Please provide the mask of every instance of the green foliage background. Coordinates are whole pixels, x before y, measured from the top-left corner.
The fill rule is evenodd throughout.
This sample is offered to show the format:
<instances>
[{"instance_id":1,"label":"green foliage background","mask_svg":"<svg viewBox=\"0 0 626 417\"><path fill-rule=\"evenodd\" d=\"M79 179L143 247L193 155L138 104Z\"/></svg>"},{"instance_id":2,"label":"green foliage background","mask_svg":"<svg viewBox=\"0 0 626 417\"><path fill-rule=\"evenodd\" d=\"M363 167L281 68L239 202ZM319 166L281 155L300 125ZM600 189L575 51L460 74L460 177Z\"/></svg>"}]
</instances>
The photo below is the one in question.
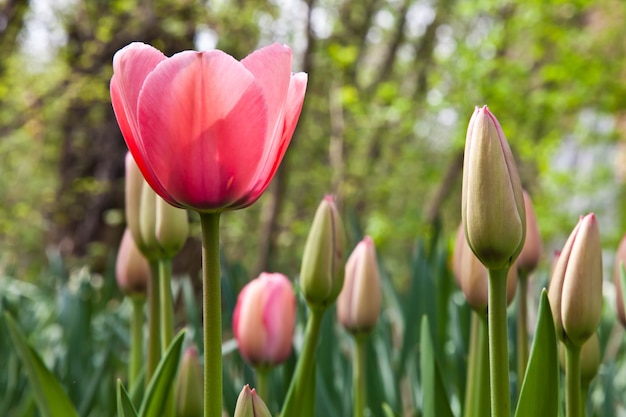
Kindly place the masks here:
<instances>
[{"instance_id":1,"label":"green foliage background","mask_svg":"<svg viewBox=\"0 0 626 417\"><path fill-rule=\"evenodd\" d=\"M436 221L450 232L458 222L460 164L466 124L474 105L488 104L499 119L519 160L524 183L533 195L547 247L558 247L580 213L596 211L607 247L614 247L623 227L623 145L626 99L624 3L619 1L456 1L386 0L179 1L45 2L5 1L0 7L3 20L0 86L0 266L15 269L22 278L36 281L39 268L46 262L46 251L59 250L67 259L88 259L97 267L115 249L123 222L121 191L123 142L112 118L108 90L113 52L133 40L146 41L170 54L185 48L218 47L240 58L260 46L276 41L289 44L295 50L294 69L309 72L309 83L305 108L279 178L254 208L225 215L223 237L225 251L253 271L273 268L294 275L311 214L324 193L336 193L346 212L354 213L368 234L372 235L394 275L406 276L406 261L416 236L429 236Z\"/></svg>"},{"instance_id":2,"label":"green foliage background","mask_svg":"<svg viewBox=\"0 0 626 417\"><path fill-rule=\"evenodd\" d=\"M114 384L75 386L71 381L111 380L123 375L128 309L114 287L110 268L123 228L123 142L112 113L108 89L113 53L133 40L148 42L169 55L184 49L218 47L241 59L254 49L275 41L288 44L294 49L294 70L309 73L309 85L300 123L279 174L265 195L252 208L223 215L222 240L224 253L225 333L228 341L230 315L240 286L261 270L280 271L295 279L312 215L324 193L335 193L342 207L353 244L363 232L373 236L384 267L387 309L368 349L389 362L380 365L373 383L408 377L412 386L376 387L370 407L378 411L384 399L397 411L407 402L419 409L420 389L415 370L418 316L428 313L437 351L451 353L442 360L454 412L458 413L464 388L463 357L469 313L445 272L447 244L459 222L461 164L466 125L475 105L487 104L500 121L518 161L524 183L533 198L546 248L536 289L546 282L552 249L559 249L580 215L593 210L598 217L606 253L611 255L626 227L624 184L626 177L626 4L620 0L532 0L528 1L464 0L112 0L0 0L0 294L0 307L14 314L30 341L59 376L75 404L97 415L112 415L106 406L114 396ZM613 307L608 302L601 337L607 358L594 392L597 416L615 414L612 399L624 397L623 353L612 331ZM320 371L325 405L344 415L350 398L337 395L349 369L347 357L323 350L328 365ZM15 355L8 357L0 384L13 394L0 403L0 411L19 404L19 415L36 415ZM233 379L224 396L231 410L242 383L251 379L251 371L231 351L228 365ZM195 278L199 265L197 218L194 237L177 265L178 272ZM198 329L198 314L190 287L178 319ZM323 346L349 346L349 340L327 321ZM401 346L390 343L397 338L398 325L403 336ZM284 378L279 374L273 384L284 389ZM10 351L6 337L0 339L2 351ZM276 410L283 390L270 403ZM612 301L612 286L607 282L607 299ZM59 324L74 331L60 332ZM432 240L438 248L424 247Z\"/></svg>"}]
</instances>

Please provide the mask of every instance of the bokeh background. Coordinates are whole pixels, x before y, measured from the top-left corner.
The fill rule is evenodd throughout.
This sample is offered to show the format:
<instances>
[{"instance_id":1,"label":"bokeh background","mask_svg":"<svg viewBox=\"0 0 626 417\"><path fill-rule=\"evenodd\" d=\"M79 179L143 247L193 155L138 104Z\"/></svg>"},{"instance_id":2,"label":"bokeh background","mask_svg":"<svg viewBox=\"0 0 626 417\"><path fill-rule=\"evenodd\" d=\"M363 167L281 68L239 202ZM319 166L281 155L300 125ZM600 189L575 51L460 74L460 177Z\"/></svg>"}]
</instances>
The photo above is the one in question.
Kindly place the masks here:
<instances>
[{"instance_id":1,"label":"bokeh background","mask_svg":"<svg viewBox=\"0 0 626 417\"><path fill-rule=\"evenodd\" d=\"M239 59L271 41L288 44L294 49L294 70L309 73L309 86L299 126L280 171L263 198L251 209L224 214L222 232L225 257L242 264L251 276L263 270L281 271L292 277L297 275L304 239L317 204L326 193L336 194L350 227L372 235L391 275L402 281L417 237L427 238L440 229L451 238L460 218L460 183L465 130L474 106L487 104L500 121L517 158L524 184L534 199L549 262L550 250L559 248L580 214L593 211L599 218L604 245L610 253L626 228L624 185L626 167L626 3L619 0L541 0L519 1L457 0L167 0L1 0L0 5L0 271L34 283L51 258L60 258L71 267L87 266L96 272L106 269L115 253L124 225L123 200L123 158L126 148L113 115L108 91L113 53L133 40L149 43L170 55L180 50L221 48ZM194 236L178 263L177 270L194 275L200 266L195 218Z\"/></svg>"},{"instance_id":2,"label":"bokeh background","mask_svg":"<svg viewBox=\"0 0 626 417\"><path fill-rule=\"evenodd\" d=\"M415 416L422 401L417 366L420 316L428 315L453 411L458 415L463 401L470 313L447 268L460 213L462 158L467 123L475 105L487 104L500 121L517 160L523 183L533 198L544 243L543 260L531 283L532 315L556 248L560 249L581 214L595 212L600 223L606 272L603 323L599 332L604 360L591 394L591 416L626 416L626 353L623 329L616 323L611 273L615 249L626 228L626 2L619 0L0 0L0 311L8 311L67 391L81 416L102 417L115 414L115 382L126 375L130 305L116 287L112 267L125 222L123 208L125 146L113 114L109 93L113 53L133 41L144 41L171 55L184 49L222 49L238 58L274 41L290 45L294 52L293 70L309 73L309 85L299 125L282 165L266 193L252 208L222 215L223 322L225 359L225 407L232 411L241 386L255 378L236 352L229 323L239 288L262 271L282 272L297 282L303 246L315 209L325 194L334 193L344 215L350 250L364 233L375 239L383 278L384 308L368 349L368 406L373 415L382 415L381 403L387 402L398 415ZM350 415L350 339L336 327L332 310L324 322L318 360L317 416ZM200 260L199 221L190 213L192 236L175 263L176 328L187 326L189 340L201 345L198 296ZM31 389L4 327L0 328L0 415L31 417L37 415ZM279 409L296 358L272 375L271 410ZM301 302L297 335L302 333L305 309ZM514 309L508 310L512 329L516 322Z\"/></svg>"}]
</instances>

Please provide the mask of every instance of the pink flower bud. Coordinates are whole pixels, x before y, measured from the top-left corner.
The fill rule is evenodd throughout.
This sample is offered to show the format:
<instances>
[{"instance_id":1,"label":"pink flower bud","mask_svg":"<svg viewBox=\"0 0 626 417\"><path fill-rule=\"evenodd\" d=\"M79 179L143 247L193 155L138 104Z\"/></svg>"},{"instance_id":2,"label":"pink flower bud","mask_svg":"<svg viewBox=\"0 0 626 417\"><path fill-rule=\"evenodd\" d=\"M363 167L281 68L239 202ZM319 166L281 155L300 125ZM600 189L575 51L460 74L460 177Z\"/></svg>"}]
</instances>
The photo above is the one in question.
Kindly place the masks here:
<instances>
[{"instance_id":1,"label":"pink flower bud","mask_svg":"<svg viewBox=\"0 0 626 417\"><path fill-rule=\"evenodd\" d=\"M542 243L536 215L529 194L524 190L523 194L525 207L526 219L526 236L524 245L517 260L517 266L519 271L526 276L535 270L540 260Z\"/></svg>"},{"instance_id":2,"label":"pink flower bud","mask_svg":"<svg viewBox=\"0 0 626 417\"><path fill-rule=\"evenodd\" d=\"M361 333L368 332L376 325L381 307L381 294L380 279L374 244L370 237L365 237L356 247L350 256L346 264L344 286L337 300L337 310L338 320L345 329L352 333Z\"/></svg>"},{"instance_id":3,"label":"pink flower bud","mask_svg":"<svg viewBox=\"0 0 626 417\"><path fill-rule=\"evenodd\" d=\"M559 257L552 276L548 294L558 336L563 341L580 347L597 329L600 322L602 306L602 257L600 235L597 222L594 214L589 214L581 218L569 237Z\"/></svg>"},{"instance_id":4,"label":"pink flower bud","mask_svg":"<svg viewBox=\"0 0 626 417\"><path fill-rule=\"evenodd\" d=\"M476 108L469 123L467 134L464 158L462 194L462 219L468 244L476 255L488 269L501 269L511 267L522 249L526 232L526 220L522 186L513 155L499 123L493 114L485 107Z\"/></svg>"},{"instance_id":5,"label":"pink flower bud","mask_svg":"<svg viewBox=\"0 0 626 417\"><path fill-rule=\"evenodd\" d=\"M245 385L240 394L237 401L235 410L234 417L271 417L269 410L261 398L257 394L255 389L250 389L249 385Z\"/></svg>"},{"instance_id":6,"label":"pink flower bud","mask_svg":"<svg viewBox=\"0 0 626 417\"><path fill-rule=\"evenodd\" d=\"M462 223L458 229L453 257L453 271L455 278L463 293L469 306L477 312L482 314L486 313L488 302L488 272L486 268L474 254L467 243L464 233ZM510 268L507 277L507 305L511 303L514 298L517 285L517 268Z\"/></svg>"},{"instance_id":7,"label":"pink flower bud","mask_svg":"<svg viewBox=\"0 0 626 417\"><path fill-rule=\"evenodd\" d=\"M120 245L116 262L116 280L121 291L126 295L146 295L148 282L150 278L150 267L147 260L142 254L137 247L132 236L130 229L127 228L124 233Z\"/></svg>"},{"instance_id":8,"label":"pink flower bud","mask_svg":"<svg viewBox=\"0 0 626 417\"><path fill-rule=\"evenodd\" d=\"M264 365L277 365L286 360L291 353L296 313L296 301L291 282L283 275L279 273L262 273L259 277L249 282L239 294L233 317L233 330L242 356L253 366Z\"/></svg>"}]
</instances>

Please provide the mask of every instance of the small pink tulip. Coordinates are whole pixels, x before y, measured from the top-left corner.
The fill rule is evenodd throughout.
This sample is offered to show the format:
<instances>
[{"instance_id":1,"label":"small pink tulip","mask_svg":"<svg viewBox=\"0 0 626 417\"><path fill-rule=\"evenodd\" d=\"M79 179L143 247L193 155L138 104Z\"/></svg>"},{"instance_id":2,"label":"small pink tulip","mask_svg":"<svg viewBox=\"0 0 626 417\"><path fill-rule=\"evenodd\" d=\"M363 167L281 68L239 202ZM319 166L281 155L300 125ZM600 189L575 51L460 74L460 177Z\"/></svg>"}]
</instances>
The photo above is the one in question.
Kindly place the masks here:
<instances>
[{"instance_id":1,"label":"small pink tulip","mask_svg":"<svg viewBox=\"0 0 626 417\"><path fill-rule=\"evenodd\" d=\"M242 356L253 365L277 365L286 360L291 353L296 314L296 301L291 282L283 275L279 273L262 273L259 277L249 282L239 294L233 317L233 330Z\"/></svg>"},{"instance_id":2,"label":"small pink tulip","mask_svg":"<svg viewBox=\"0 0 626 417\"><path fill-rule=\"evenodd\" d=\"M113 59L114 74L110 84L111 99L117 120L129 149L146 180L159 195L174 206L212 212L244 208L255 202L269 184L283 157L293 134L302 106L308 76L303 73L291 74L292 52L287 46L274 44L258 50L240 61L219 50L201 52L183 51L169 58L153 47L140 43L132 43L116 53Z\"/></svg>"},{"instance_id":3,"label":"small pink tulip","mask_svg":"<svg viewBox=\"0 0 626 417\"><path fill-rule=\"evenodd\" d=\"M355 248L347 261L345 269L345 282L337 300L337 313L339 322L345 329L354 334L367 333L373 329L377 322L380 314L382 297L380 279L374 243L370 237L366 236Z\"/></svg>"},{"instance_id":4,"label":"small pink tulip","mask_svg":"<svg viewBox=\"0 0 626 417\"><path fill-rule=\"evenodd\" d=\"M603 271L602 266L602 252L599 229L595 215L591 213L581 218L571 233L558 259L551 277L548 294L557 333L561 340L579 347L596 331L600 323L603 299L602 294Z\"/></svg>"},{"instance_id":5,"label":"small pink tulip","mask_svg":"<svg viewBox=\"0 0 626 417\"><path fill-rule=\"evenodd\" d=\"M526 217L526 236L523 248L518 257L517 262L517 267L521 274L528 276L531 272L535 270L540 260L542 244L537 218L534 209L532 201L528 193L524 189L523 193Z\"/></svg>"},{"instance_id":6,"label":"small pink tulip","mask_svg":"<svg viewBox=\"0 0 626 417\"><path fill-rule=\"evenodd\" d=\"M452 270L456 281L462 291L469 306L475 311L482 314L486 313L488 305L488 270L473 253L466 240L462 224L460 224L457 233L453 257L453 261ZM507 276L507 286L506 293L508 306L513 300L516 292L518 275L515 267L509 269Z\"/></svg>"},{"instance_id":7,"label":"small pink tulip","mask_svg":"<svg viewBox=\"0 0 626 417\"><path fill-rule=\"evenodd\" d=\"M150 276L150 267L148 261L142 254L135 243L130 230L127 228L124 233L120 245L116 262L116 278L119 288L124 294L133 296L140 295L145 297Z\"/></svg>"}]
</instances>

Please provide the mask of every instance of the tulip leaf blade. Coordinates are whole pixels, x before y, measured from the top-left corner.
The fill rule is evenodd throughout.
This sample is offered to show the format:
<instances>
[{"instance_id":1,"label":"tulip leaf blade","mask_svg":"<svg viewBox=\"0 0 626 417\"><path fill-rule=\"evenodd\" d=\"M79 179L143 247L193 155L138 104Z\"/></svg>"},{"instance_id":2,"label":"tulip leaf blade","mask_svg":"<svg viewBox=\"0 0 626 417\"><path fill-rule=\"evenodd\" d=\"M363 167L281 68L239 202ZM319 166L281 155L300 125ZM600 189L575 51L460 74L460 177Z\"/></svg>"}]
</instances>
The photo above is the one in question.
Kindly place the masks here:
<instances>
[{"instance_id":1,"label":"tulip leaf blade","mask_svg":"<svg viewBox=\"0 0 626 417\"><path fill-rule=\"evenodd\" d=\"M546 289L543 289L541 296L535 333L528 364L517 407L514 417L554 416L558 415L559 404L557 395L559 388L558 347L552 314Z\"/></svg>"},{"instance_id":2,"label":"tulip leaf blade","mask_svg":"<svg viewBox=\"0 0 626 417\"><path fill-rule=\"evenodd\" d=\"M382 404L382 408L385 417L397 417L397 415L393 410L389 404L385 403Z\"/></svg>"},{"instance_id":3,"label":"tulip leaf blade","mask_svg":"<svg viewBox=\"0 0 626 417\"><path fill-rule=\"evenodd\" d=\"M78 417L77 412L65 391L53 373L48 369L39 355L28 343L25 337L15 322L9 314L5 312L4 317L12 341L17 354L24 366L39 411L43 417Z\"/></svg>"},{"instance_id":4,"label":"tulip leaf blade","mask_svg":"<svg viewBox=\"0 0 626 417\"><path fill-rule=\"evenodd\" d=\"M117 410L118 414L117 417L137 417L137 413L127 391L120 380L118 378L117 385Z\"/></svg>"},{"instance_id":5,"label":"tulip leaf blade","mask_svg":"<svg viewBox=\"0 0 626 417\"><path fill-rule=\"evenodd\" d=\"M161 416L165 402L168 397L167 393L172 386L179 364L185 331L181 330L171 343L158 365L154 374L146 390L138 415L138 417L156 417Z\"/></svg>"},{"instance_id":6,"label":"tulip leaf blade","mask_svg":"<svg viewBox=\"0 0 626 417\"><path fill-rule=\"evenodd\" d=\"M422 417L455 417L451 410L449 400L445 388L440 368L436 358L434 346L429 326L428 317L424 315L421 322L420 347L420 365L423 397L422 402Z\"/></svg>"}]
</instances>

